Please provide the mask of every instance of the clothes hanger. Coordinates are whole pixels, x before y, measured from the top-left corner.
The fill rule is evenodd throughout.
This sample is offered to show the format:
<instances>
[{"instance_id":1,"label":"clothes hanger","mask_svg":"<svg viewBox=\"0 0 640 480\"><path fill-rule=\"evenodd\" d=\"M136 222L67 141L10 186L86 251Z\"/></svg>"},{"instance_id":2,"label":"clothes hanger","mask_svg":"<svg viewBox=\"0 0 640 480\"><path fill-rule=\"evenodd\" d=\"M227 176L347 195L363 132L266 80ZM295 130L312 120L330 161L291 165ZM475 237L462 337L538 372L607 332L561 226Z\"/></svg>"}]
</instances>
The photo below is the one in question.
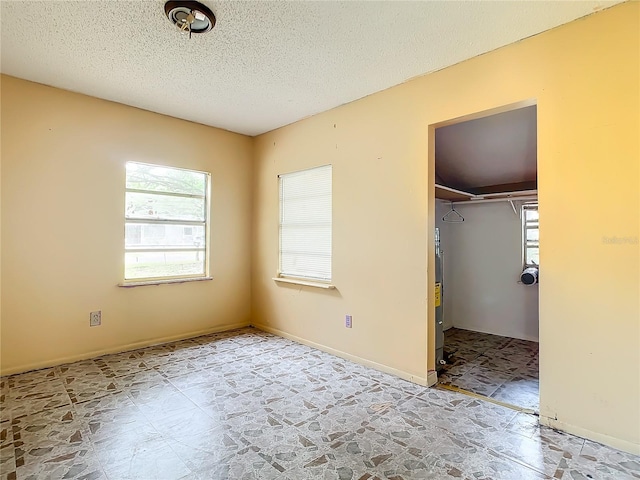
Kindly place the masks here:
<instances>
[{"instance_id":1,"label":"clothes hanger","mask_svg":"<svg viewBox=\"0 0 640 480\"><path fill-rule=\"evenodd\" d=\"M451 206L451 210L446 214L442 217L442 221L446 223L459 223L464 222L464 217L455 210L453 202L450 202Z\"/></svg>"}]
</instances>

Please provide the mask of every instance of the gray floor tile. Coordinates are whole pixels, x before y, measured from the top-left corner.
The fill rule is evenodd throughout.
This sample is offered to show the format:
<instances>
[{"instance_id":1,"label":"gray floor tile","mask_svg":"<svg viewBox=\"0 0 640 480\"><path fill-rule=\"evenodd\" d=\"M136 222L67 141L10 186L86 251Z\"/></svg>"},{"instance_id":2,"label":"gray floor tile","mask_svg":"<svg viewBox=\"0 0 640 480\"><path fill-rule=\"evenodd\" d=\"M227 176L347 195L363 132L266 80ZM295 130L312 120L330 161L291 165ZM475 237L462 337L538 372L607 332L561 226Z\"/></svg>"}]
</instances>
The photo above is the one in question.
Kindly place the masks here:
<instances>
[{"instance_id":1,"label":"gray floor tile","mask_svg":"<svg viewBox=\"0 0 640 480\"><path fill-rule=\"evenodd\" d=\"M640 478L640 458L538 425L537 417L450 391L422 387L284 339L249 328L94 359L1 379L3 415L0 424L0 480L63 478L90 480L158 479L291 479L381 480L438 479L611 479ZM457 359L448 374L451 381L489 392L497 399L532 404L536 393L537 352L534 343L460 331L450 339Z\"/></svg>"},{"instance_id":2,"label":"gray floor tile","mask_svg":"<svg viewBox=\"0 0 640 480\"><path fill-rule=\"evenodd\" d=\"M539 407L538 364L538 344L533 342L452 328L445 332L445 356L448 362L438 376L439 383L450 385L520 407L537 411Z\"/></svg>"}]
</instances>

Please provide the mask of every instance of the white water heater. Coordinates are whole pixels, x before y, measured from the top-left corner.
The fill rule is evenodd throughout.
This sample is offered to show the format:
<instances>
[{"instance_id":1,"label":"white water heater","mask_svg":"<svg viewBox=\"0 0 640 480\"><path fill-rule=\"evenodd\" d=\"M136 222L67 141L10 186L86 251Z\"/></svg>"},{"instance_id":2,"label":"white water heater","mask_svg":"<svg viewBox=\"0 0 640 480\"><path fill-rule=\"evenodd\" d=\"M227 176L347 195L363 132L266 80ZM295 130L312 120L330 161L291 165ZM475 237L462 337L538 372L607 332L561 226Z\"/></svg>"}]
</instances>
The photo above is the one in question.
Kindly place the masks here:
<instances>
[{"instance_id":1,"label":"white water heater","mask_svg":"<svg viewBox=\"0 0 640 480\"><path fill-rule=\"evenodd\" d=\"M435 332L436 354L436 370L440 370L444 364L444 350L443 303L443 253L440 247L440 233L439 228L435 228L435 235L435 298L434 302L435 306Z\"/></svg>"}]
</instances>

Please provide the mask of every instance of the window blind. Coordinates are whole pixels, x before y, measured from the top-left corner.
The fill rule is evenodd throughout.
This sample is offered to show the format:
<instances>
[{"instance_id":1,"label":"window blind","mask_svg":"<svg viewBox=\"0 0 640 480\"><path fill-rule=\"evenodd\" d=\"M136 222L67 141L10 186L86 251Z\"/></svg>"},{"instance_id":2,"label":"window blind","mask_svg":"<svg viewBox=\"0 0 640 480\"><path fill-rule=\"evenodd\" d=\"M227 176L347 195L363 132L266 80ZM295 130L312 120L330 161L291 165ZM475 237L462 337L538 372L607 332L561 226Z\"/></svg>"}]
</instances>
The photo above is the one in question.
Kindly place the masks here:
<instances>
[{"instance_id":1,"label":"window blind","mask_svg":"<svg viewBox=\"0 0 640 480\"><path fill-rule=\"evenodd\" d=\"M332 165L327 165L307 170L287 174L279 175L280 205L279 240L280 250L280 276L331 281L332 233Z\"/></svg>"}]
</instances>

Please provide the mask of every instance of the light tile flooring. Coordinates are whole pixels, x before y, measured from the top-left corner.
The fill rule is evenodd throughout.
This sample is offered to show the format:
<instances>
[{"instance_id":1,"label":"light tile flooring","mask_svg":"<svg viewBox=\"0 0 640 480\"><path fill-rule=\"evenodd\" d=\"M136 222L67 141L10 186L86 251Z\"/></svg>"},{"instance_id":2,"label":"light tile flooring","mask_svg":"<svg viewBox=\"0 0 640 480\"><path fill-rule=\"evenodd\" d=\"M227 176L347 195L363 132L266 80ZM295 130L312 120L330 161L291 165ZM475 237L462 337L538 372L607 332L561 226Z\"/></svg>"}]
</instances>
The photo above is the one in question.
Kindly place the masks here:
<instances>
[{"instance_id":1,"label":"light tile flooring","mask_svg":"<svg viewBox=\"0 0 640 480\"><path fill-rule=\"evenodd\" d=\"M340 479L540 479L640 479L640 458L537 425L536 417L448 391L419 386L287 340L248 328L3 378L2 389L0 468L2 479L238 479Z\"/></svg>"},{"instance_id":2,"label":"light tile flooring","mask_svg":"<svg viewBox=\"0 0 640 480\"><path fill-rule=\"evenodd\" d=\"M494 335L453 328L445 331L444 352L448 362L439 376L439 383L452 385L499 401L536 411L539 411L539 376L538 343Z\"/></svg>"}]
</instances>

